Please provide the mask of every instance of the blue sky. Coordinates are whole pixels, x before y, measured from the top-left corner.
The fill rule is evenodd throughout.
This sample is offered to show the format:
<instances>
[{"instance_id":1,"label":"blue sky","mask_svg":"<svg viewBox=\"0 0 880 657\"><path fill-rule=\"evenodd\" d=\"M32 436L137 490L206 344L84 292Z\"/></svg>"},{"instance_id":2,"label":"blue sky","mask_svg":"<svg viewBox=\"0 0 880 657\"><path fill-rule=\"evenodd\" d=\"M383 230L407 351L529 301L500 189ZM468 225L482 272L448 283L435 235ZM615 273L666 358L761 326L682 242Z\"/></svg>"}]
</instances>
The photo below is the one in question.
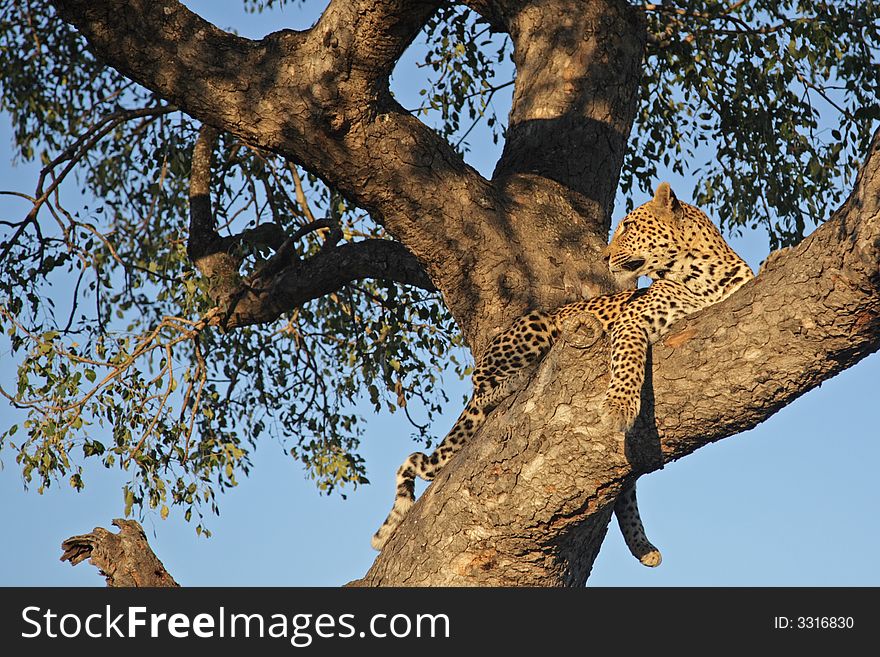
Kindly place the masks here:
<instances>
[{"instance_id":1,"label":"blue sky","mask_svg":"<svg viewBox=\"0 0 880 657\"><path fill-rule=\"evenodd\" d=\"M804 396L755 429L708 447L639 481L640 505L647 530L665 557L659 569L645 569L629 555L613 523L589 582L595 586L880 585L875 553L880 540L879 493L876 470L880 452L874 405L880 374L880 358L876 354ZM207 521L215 536L201 539L174 509L167 521L152 513L142 520L155 551L183 585L339 585L363 575L375 556L368 540L390 509L395 468L414 449L406 420L398 415L374 415L367 409L368 423L362 446L372 484L350 492L347 498L321 496L277 442L268 441L258 447L251 475L219 499L222 516ZM25 490L11 450L0 451L0 526L6 528L0 546L0 585L103 585L95 568L85 564L73 568L59 561L61 540L122 516L125 473L89 466L86 490L77 494L62 481L42 495ZM243 35L256 37L281 27L308 27L322 3L257 16L239 13L240 2L200 2L186 3L222 27L234 26ZM36 166L11 167L12 145L8 117L0 117L0 188L27 191L35 187ZM488 176L500 149L477 130L471 136L471 163ZM405 63L395 74L394 88L405 106L418 104L419 72ZM767 238L752 232L730 242L755 270L767 253ZM21 201L0 196L0 218L20 218L27 210ZM0 381L5 387L15 373L6 342L0 342ZM434 427L434 434L444 433L461 410L452 402ZM451 373L446 377L450 400L460 400L468 387ZM694 184L668 173L665 177L685 201ZM21 417L3 401L0 405L0 426L5 428ZM502 90L494 100L504 117L511 90ZM620 219L623 203L618 202L614 217Z\"/></svg>"}]
</instances>

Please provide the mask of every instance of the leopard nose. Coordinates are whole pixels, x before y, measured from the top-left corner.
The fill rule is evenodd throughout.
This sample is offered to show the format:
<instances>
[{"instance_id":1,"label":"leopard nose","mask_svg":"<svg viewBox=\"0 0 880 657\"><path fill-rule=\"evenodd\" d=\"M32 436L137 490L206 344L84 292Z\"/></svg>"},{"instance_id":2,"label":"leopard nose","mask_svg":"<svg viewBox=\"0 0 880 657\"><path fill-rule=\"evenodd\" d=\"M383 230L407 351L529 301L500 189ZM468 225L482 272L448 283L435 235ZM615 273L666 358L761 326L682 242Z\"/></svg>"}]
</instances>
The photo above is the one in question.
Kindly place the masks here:
<instances>
[{"instance_id":1,"label":"leopard nose","mask_svg":"<svg viewBox=\"0 0 880 657\"><path fill-rule=\"evenodd\" d=\"M601 251L601 257L604 261L608 262L610 260L611 252L610 245L606 247Z\"/></svg>"}]
</instances>

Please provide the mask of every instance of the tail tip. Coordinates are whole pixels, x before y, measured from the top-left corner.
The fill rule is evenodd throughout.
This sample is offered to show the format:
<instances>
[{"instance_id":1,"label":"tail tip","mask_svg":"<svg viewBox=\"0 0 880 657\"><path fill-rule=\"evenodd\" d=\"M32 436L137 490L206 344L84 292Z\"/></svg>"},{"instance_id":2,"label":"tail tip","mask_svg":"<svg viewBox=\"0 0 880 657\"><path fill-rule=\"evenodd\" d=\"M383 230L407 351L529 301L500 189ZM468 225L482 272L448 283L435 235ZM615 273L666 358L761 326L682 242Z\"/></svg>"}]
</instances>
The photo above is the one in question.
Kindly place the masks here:
<instances>
[{"instance_id":1,"label":"tail tip","mask_svg":"<svg viewBox=\"0 0 880 657\"><path fill-rule=\"evenodd\" d=\"M648 567L654 568L658 566L662 563L662 557L660 551L656 549L652 549L640 557L639 560L642 564Z\"/></svg>"}]
</instances>

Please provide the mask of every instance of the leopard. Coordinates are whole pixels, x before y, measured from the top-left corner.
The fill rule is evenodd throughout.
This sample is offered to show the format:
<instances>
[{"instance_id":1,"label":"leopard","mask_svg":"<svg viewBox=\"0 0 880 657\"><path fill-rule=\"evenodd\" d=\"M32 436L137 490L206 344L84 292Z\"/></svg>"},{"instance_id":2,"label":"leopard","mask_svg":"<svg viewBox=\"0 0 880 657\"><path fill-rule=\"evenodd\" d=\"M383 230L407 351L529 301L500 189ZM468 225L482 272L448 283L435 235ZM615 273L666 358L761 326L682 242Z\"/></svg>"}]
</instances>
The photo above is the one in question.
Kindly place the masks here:
<instances>
[{"instance_id":1,"label":"leopard","mask_svg":"<svg viewBox=\"0 0 880 657\"><path fill-rule=\"evenodd\" d=\"M494 337L472 371L473 393L447 435L431 455L414 451L397 470L395 497L392 510L371 540L373 548L380 551L415 502L414 488L416 476L431 482L467 442L473 438L490 413L505 399L525 387L542 359L562 337L578 347L578 339L570 339L573 326L592 325L610 342L610 378L602 403L602 422L610 429L624 433L632 429L639 414L649 345L655 343L676 321L723 300L756 277L746 262L730 247L710 218L699 208L679 200L667 182L659 183L652 199L631 211L619 222L603 254L611 274L631 288L569 303L551 311L533 310L514 320L508 328ZM656 567L663 561L660 552L648 539L638 510L635 482L624 485L613 506L624 541L631 553L645 566ZM647 287L635 288L639 276L652 280Z\"/></svg>"}]
</instances>

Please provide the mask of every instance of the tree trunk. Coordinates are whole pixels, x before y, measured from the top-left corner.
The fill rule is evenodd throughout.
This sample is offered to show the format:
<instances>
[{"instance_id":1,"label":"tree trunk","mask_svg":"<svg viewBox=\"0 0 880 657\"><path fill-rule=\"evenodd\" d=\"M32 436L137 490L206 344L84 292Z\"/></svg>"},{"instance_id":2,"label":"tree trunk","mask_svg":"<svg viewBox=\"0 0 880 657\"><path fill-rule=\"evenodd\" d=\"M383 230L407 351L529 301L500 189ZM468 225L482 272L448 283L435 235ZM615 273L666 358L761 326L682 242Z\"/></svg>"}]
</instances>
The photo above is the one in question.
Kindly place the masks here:
<instances>
[{"instance_id":1,"label":"tree trunk","mask_svg":"<svg viewBox=\"0 0 880 657\"><path fill-rule=\"evenodd\" d=\"M63 18L79 28L101 59L206 123L301 164L373 214L399 242L382 267L390 278L426 285L412 269L418 261L441 293L477 357L496 333L529 308L547 309L617 288L599 254L606 241L610 210L634 113L646 30L639 12L621 0L476 0L466 3L513 39L518 72L507 142L491 182L472 169L445 142L396 103L388 91L388 74L440 1L332 0L315 27L302 32L281 31L254 42L223 32L172 0L53 0ZM615 497L626 483L706 444L756 425L790 401L878 348L878 271L880 236L877 137L851 197L831 221L729 299L681 323L654 351L639 422L628 436L599 429L598 409L607 381L607 347L601 342L584 351L559 343L543 361L530 386L501 405L477 437L449 464L412 510L359 585L581 585L586 580L606 531ZM269 321L307 299L327 293L323 254L270 280L230 309L227 326ZM350 279L375 274L367 259L347 258ZM364 254L371 246L353 244L344 247Z\"/></svg>"}]
</instances>

